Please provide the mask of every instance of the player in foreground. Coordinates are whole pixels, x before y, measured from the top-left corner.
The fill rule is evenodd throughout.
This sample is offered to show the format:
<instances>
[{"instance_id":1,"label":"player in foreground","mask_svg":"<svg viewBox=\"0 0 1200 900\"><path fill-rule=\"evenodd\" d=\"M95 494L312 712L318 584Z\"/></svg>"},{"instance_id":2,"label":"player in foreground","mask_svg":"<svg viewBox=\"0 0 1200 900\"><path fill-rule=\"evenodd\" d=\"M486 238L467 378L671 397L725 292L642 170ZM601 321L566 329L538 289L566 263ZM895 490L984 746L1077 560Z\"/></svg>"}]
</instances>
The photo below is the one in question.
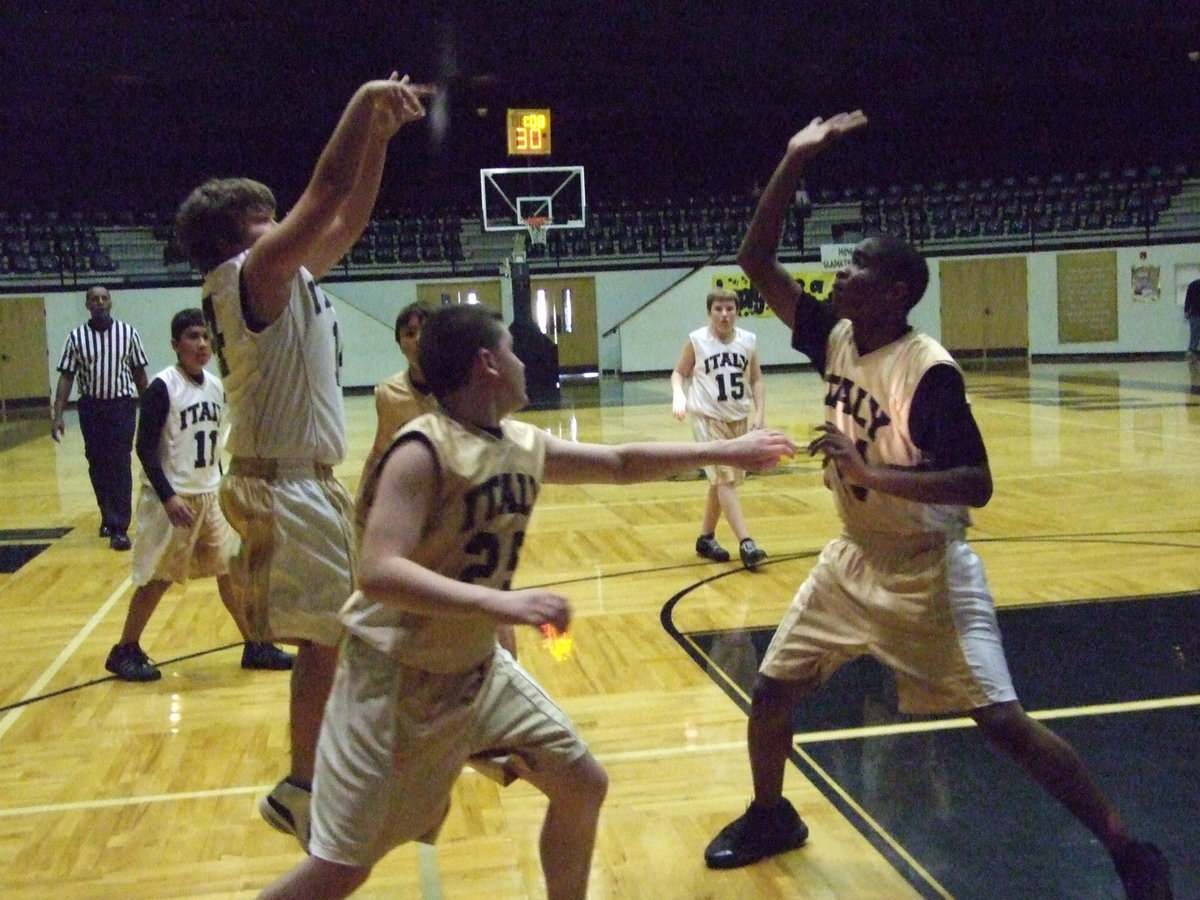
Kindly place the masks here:
<instances>
[{"instance_id":1,"label":"player in foreground","mask_svg":"<svg viewBox=\"0 0 1200 900\"><path fill-rule=\"evenodd\" d=\"M841 664L868 652L894 670L902 710L917 713L966 712L993 746L1010 756L1093 833L1109 852L1130 899L1170 898L1168 861L1154 844L1135 841L1072 747L1024 711L1011 684L993 604L979 559L964 540L971 507L984 506L993 490L985 447L967 402L961 369L939 343L909 327L906 317L925 292L929 275L926 262L914 249L889 235L866 239L855 248L850 264L837 273L830 305L805 294L775 258L785 218L807 162L836 139L867 124L860 111L812 121L793 137L761 197L738 256L741 265L781 321L793 330L793 347L807 355L824 378L826 419L807 450L824 458L824 476L844 525L843 534L827 545L787 611L766 652L753 693L748 735L754 797L747 812L722 830L705 850L706 863L716 869L742 866L804 844L809 830L782 794L784 770L792 742L791 711L802 698L818 690Z\"/></svg>"},{"instance_id":2,"label":"player in foreground","mask_svg":"<svg viewBox=\"0 0 1200 900\"><path fill-rule=\"evenodd\" d=\"M514 354L510 332L484 307L464 304L435 311L423 326L419 352L420 368L443 410L420 416L399 431L363 491L366 512L355 592L341 612L348 631L321 733L314 786L310 857L264 891L263 898L345 897L362 884L389 849L413 840L433 842L448 811L452 787L463 765L478 755L533 784L550 799L539 845L549 900L585 897L599 812L607 789L607 776L567 717L497 641L498 629L522 624L565 631L571 616L566 597L546 589L508 589L541 483L634 482L660 479L710 462L760 470L795 452L795 444L777 432L757 429L741 438L700 443L641 443L612 446L568 442L508 416L527 404L524 365Z\"/></svg>"}]
</instances>

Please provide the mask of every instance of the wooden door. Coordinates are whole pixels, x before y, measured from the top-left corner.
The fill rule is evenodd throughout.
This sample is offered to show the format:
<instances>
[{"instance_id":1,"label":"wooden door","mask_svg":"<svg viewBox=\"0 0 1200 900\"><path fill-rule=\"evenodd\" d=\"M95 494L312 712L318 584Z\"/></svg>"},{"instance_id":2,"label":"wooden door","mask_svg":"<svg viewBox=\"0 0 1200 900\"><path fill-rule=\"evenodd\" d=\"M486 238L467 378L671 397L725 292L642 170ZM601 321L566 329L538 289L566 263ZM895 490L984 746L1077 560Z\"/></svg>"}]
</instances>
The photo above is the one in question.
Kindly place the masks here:
<instances>
[{"instance_id":1,"label":"wooden door","mask_svg":"<svg viewBox=\"0 0 1200 900\"><path fill-rule=\"evenodd\" d=\"M44 297L7 297L0 301L0 398L7 404L49 406L50 392Z\"/></svg>"},{"instance_id":2,"label":"wooden door","mask_svg":"<svg viewBox=\"0 0 1200 900\"><path fill-rule=\"evenodd\" d=\"M538 317L539 299L545 304L546 316L545 332L557 343L560 371L566 374L599 372L599 353L595 290L595 279L591 277L563 277L559 278L535 278L530 282L535 321Z\"/></svg>"},{"instance_id":3,"label":"wooden door","mask_svg":"<svg viewBox=\"0 0 1200 900\"><path fill-rule=\"evenodd\" d=\"M1028 356L1028 299L1026 263L1024 257L984 257L964 260L944 260L940 265L941 315L942 344L954 354L967 358L978 356Z\"/></svg>"}]
</instances>

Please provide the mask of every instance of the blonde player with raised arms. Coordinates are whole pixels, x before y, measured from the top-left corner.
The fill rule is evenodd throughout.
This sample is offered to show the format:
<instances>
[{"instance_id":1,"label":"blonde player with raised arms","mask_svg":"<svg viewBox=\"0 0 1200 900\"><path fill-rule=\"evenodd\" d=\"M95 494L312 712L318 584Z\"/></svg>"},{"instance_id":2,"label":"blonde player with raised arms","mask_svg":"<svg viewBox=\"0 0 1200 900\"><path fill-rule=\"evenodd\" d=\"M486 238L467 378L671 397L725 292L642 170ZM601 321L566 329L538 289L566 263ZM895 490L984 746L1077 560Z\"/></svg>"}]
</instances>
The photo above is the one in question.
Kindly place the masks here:
<instances>
[{"instance_id":1,"label":"blonde player with raised arms","mask_svg":"<svg viewBox=\"0 0 1200 900\"><path fill-rule=\"evenodd\" d=\"M290 772L260 804L260 812L273 827L293 835L307 848L308 808L317 737L343 630L336 613L353 588L351 499L331 470L346 457L346 432L339 377L341 346L335 310L318 283L351 248L370 219L391 138L405 125L424 117L423 100L433 92L395 75L362 85L349 101L300 198L283 219L277 222L275 197L267 186L245 178L213 179L194 190L177 212L177 231L194 264L205 276L202 305L210 328L229 399L231 428L226 448L233 457L220 489L222 508L243 542L234 568L252 624L262 623L276 639L299 645L290 686Z\"/></svg>"}]
</instances>

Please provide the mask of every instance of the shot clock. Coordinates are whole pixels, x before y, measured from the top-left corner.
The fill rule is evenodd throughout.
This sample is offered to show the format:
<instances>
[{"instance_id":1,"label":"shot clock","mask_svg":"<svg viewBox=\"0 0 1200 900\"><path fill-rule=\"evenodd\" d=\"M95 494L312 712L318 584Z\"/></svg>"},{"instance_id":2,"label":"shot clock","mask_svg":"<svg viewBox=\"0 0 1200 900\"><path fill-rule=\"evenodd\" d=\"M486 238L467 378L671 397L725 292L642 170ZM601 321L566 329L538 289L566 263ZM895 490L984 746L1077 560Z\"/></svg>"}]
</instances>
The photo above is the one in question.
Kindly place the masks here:
<instances>
[{"instance_id":1,"label":"shot clock","mask_svg":"<svg viewBox=\"0 0 1200 900\"><path fill-rule=\"evenodd\" d=\"M509 156L549 156L551 152L551 114L549 109L507 109L507 148Z\"/></svg>"}]
</instances>

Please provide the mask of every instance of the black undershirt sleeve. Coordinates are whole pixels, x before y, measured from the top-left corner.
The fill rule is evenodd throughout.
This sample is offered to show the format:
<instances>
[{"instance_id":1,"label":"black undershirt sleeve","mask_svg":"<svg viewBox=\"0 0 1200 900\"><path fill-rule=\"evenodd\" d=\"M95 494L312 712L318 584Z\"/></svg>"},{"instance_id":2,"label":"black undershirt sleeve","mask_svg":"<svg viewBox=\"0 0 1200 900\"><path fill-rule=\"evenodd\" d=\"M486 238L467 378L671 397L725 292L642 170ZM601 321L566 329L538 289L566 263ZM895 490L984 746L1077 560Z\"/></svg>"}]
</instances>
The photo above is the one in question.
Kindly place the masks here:
<instances>
[{"instance_id":1,"label":"black undershirt sleeve","mask_svg":"<svg viewBox=\"0 0 1200 900\"><path fill-rule=\"evenodd\" d=\"M836 322L831 303L820 301L806 292L796 301L792 338L792 348L809 357L814 367L820 374L824 375L827 359L827 348L829 336Z\"/></svg>"},{"instance_id":2,"label":"black undershirt sleeve","mask_svg":"<svg viewBox=\"0 0 1200 900\"><path fill-rule=\"evenodd\" d=\"M913 441L927 456L926 468L941 471L962 466L978 466L987 464L987 454L983 440L966 398L963 376L952 364L938 364L931 367L921 379L914 394L909 416L909 431Z\"/></svg>"},{"instance_id":3,"label":"black undershirt sleeve","mask_svg":"<svg viewBox=\"0 0 1200 900\"><path fill-rule=\"evenodd\" d=\"M138 458L151 484L160 500L164 503L176 493L165 474L159 456L159 443L170 409L169 397L166 383L156 377L150 384L141 399L135 448Z\"/></svg>"}]
</instances>

